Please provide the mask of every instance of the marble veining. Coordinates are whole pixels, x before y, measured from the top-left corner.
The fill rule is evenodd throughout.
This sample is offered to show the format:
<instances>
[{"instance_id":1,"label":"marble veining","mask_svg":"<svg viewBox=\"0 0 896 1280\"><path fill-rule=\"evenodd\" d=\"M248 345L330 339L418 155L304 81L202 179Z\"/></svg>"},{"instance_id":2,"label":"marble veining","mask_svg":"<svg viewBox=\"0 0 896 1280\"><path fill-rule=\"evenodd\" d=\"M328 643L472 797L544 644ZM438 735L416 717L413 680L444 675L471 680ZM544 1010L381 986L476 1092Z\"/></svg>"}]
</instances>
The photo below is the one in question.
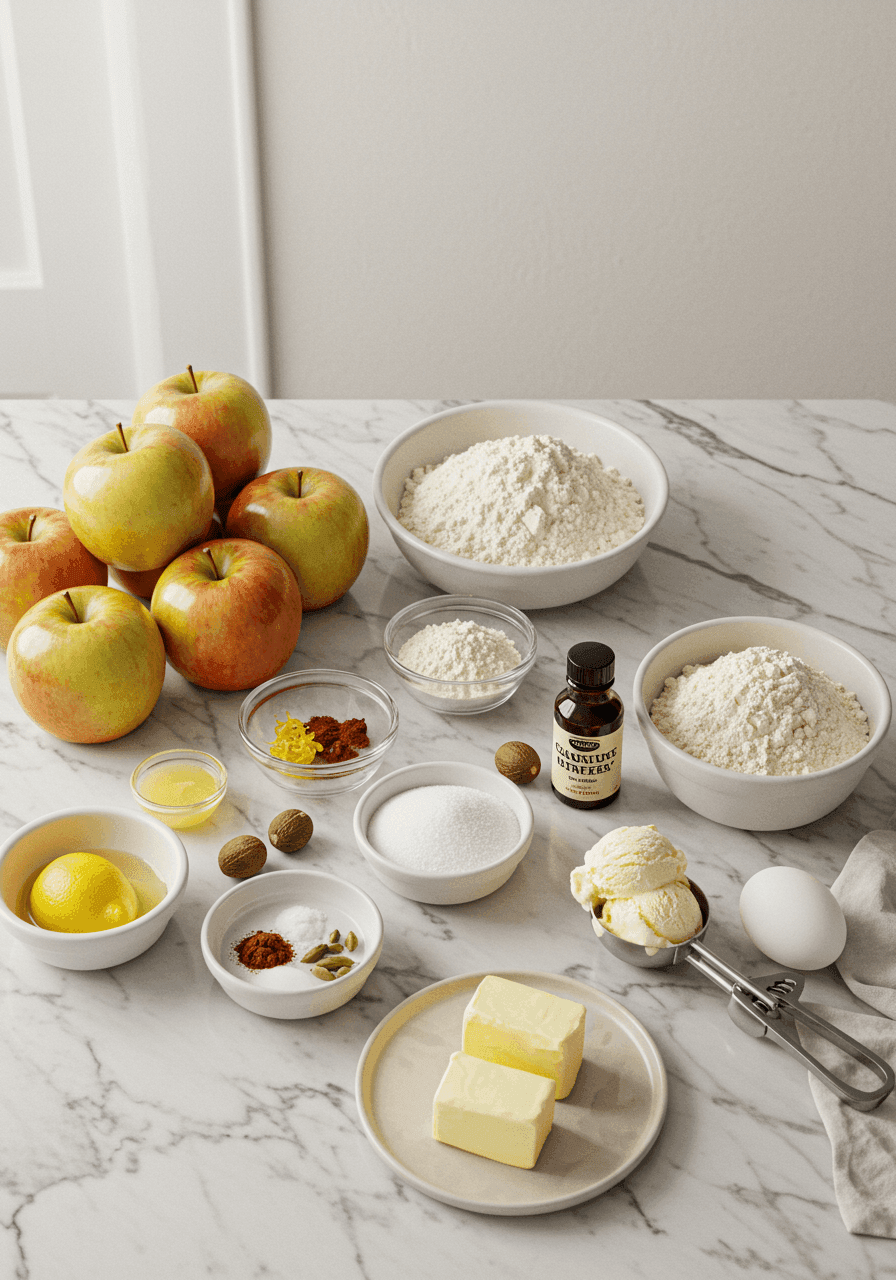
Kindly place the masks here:
<instances>
[{"instance_id":1,"label":"marble veining","mask_svg":"<svg viewBox=\"0 0 896 1280\"><path fill-rule=\"evenodd\" d=\"M0 935L2 1163L0 1182L0 1275L23 1280L184 1277L392 1277L518 1276L538 1265L559 1273L684 1280L766 1274L798 1280L896 1277L894 1243L846 1233L833 1194L829 1145L800 1065L775 1046L746 1037L728 1020L724 996L692 970L632 970L596 945L588 919L568 893L568 873L595 840L614 826L653 821L688 853L691 871L712 901L712 948L749 973L769 969L741 929L736 902L744 879L769 864L799 865L830 884L861 834L886 822L896 806L896 749L893 732L855 794L822 822L791 832L751 833L721 828L688 811L666 791L648 758L631 711L631 685L639 660L657 640L692 621L741 613L798 618L855 644L896 689L896 527L892 478L896 472L896 407L879 401L579 401L632 429L659 453L671 477L670 506L640 562L609 591L565 610L532 612L539 639L539 661L515 699L484 716L453 719L419 707L391 677L380 643L389 616L433 591L400 557L374 511L370 478L384 444L419 418L457 401L272 402L274 445L270 467L311 464L339 472L359 488L371 518L370 559L351 593L331 609L306 617L291 667L333 666L361 670L388 686L400 707L401 729L385 770L423 758L490 762L496 746L511 738L528 740L547 761L551 703L563 682L565 651L577 639L602 638L617 651L617 687L628 707L621 800L608 810L581 814L554 801L545 772L529 791L537 822L532 850L507 885L492 897L458 907L422 906L395 896L375 879L352 843L353 794L311 805L315 838L300 855L268 854L271 870L301 863L351 878L373 895L385 918L385 947L376 972L354 1002L318 1020L281 1023L253 1016L226 999L203 965L198 936L207 908L228 886L215 861L223 841L248 830L264 836L271 818L291 802L241 754L235 731L241 695L203 692L169 670L160 702L146 724L119 742L89 747L59 742L28 721L3 680L0 696L0 825L4 837L40 813L85 801L130 805L130 772L149 753L184 742L222 757L231 775L227 797L208 826L183 833L192 866L185 900L160 941L141 958L107 972L71 973L45 966ZM369 1148L354 1105L357 1056L375 1025L401 1000L442 977L496 968L541 969L591 983L623 1003L655 1037L669 1076L669 1115L652 1153L620 1186L577 1208L539 1218L491 1218L449 1208L406 1187ZM60 505L64 469L80 445L130 416L130 402L0 402L0 507ZM861 1009L832 968L808 977L806 998Z\"/></svg>"}]
</instances>

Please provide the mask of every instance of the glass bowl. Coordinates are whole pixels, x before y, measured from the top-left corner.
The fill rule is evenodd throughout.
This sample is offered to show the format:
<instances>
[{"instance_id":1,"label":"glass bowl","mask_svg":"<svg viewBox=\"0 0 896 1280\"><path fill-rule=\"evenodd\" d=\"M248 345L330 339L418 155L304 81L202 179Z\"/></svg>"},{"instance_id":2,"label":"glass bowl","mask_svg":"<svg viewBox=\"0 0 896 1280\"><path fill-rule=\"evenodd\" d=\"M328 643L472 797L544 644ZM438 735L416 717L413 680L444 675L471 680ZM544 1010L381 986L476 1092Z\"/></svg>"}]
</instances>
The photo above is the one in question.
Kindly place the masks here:
<instances>
[{"instance_id":1,"label":"glass bowl","mask_svg":"<svg viewBox=\"0 0 896 1280\"><path fill-rule=\"evenodd\" d=\"M459 715L477 714L494 709L511 698L535 663L537 646L537 633L529 620L521 611L510 605L469 596L444 595L420 600L397 613L386 626L383 643L387 660L411 695L424 706L444 714ZM482 680L451 681L420 674L403 665L397 656L405 642L428 625L438 625L455 620L472 621L484 627L500 630L513 642L521 656L520 664L499 676Z\"/></svg>"},{"instance_id":2,"label":"glass bowl","mask_svg":"<svg viewBox=\"0 0 896 1280\"><path fill-rule=\"evenodd\" d=\"M322 798L353 790L364 785L374 776L398 731L398 710L389 694L375 682L345 671L320 669L286 672L260 685L247 696L240 707L238 723L241 740L247 753L269 779L284 789L308 797ZM270 745L276 738L276 722L289 717L305 722L315 716L331 716L340 721L356 718L365 720L371 744L350 761L300 764L282 760L271 755Z\"/></svg>"},{"instance_id":3,"label":"glass bowl","mask_svg":"<svg viewBox=\"0 0 896 1280\"><path fill-rule=\"evenodd\" d=\"M133 797L144 810L174 829L185 829L200 825L209 819L218 807L227 790L227 773L223 764L213 756L202 751L186 748L176 748L154 754L141 762L133 772L130 782ZM183 797L189 794L192 780L190 774L196 775L198 771L208 776L212 790L202 798L188 803ZM166 794L166 799L152 798L153 792L156 797Z\"/></svg>"}]
</instances>

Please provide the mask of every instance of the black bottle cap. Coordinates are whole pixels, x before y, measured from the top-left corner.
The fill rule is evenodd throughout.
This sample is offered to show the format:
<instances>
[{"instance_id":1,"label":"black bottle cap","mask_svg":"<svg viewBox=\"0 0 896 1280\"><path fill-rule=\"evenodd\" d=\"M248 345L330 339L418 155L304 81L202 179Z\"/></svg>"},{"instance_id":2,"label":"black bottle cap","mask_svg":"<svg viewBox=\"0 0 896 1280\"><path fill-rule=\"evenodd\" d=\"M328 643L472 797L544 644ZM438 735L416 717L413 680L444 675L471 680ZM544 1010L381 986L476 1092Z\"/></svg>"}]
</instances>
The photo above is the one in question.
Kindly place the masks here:
<instances>
[{"instance_id":1,"label":"black bottle cap","mask_svg":"<svg viewBox=\"0 0 896 1280\"><path fill-rule=\"evenodd\" d=\"M615 653L608 645L598 642L583 642L570 647L567 657L567 679L577 687L602 689L610 687L613 683L615 671Z\"/></svg>"}]
</instances>

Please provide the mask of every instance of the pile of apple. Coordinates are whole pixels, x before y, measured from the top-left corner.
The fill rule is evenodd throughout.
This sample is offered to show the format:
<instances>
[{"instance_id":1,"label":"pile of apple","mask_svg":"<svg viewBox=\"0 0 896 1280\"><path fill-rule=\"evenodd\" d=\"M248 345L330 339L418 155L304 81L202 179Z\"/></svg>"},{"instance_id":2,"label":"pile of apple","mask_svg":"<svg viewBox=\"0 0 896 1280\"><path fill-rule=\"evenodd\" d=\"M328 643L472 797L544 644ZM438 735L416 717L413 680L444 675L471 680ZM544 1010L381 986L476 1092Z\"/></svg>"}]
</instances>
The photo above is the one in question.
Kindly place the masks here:
<instances>
[{"instance_id":1,"label":"pile of apple","mask_svg":"<svg viewBox=\"0 0 896 1280\"><path fill-rule=\"evenodd\" d=\"M0 514L0 642L6 649L10 684L23 709L40 727L69 742L92 743L117 739L141 724L152 711L162 690L166 661L185 678L204 688L231 691L251 688L276 674L295 650L304 611L321 609L339 599L357 579L367 555L369 529L363 502L350 484L329 472L306 466L261 473L270 455L272 432L265 402L249 383L234 375L188 369L151 389L139 402L129 428L118 427L81 448L67 469L63 486L65 513L51 508L26 508ZM125 591L107 586L109 570Z\"/></svg>"}]
</instances>

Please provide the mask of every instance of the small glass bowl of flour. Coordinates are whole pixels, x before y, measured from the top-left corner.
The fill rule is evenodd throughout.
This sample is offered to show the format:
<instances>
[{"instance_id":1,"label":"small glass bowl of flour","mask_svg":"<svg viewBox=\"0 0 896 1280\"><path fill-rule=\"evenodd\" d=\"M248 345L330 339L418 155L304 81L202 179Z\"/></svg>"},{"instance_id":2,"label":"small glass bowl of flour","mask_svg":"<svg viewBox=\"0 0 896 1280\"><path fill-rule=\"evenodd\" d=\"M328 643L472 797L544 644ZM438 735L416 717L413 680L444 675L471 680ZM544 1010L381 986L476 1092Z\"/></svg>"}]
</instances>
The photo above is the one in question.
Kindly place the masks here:
<instances>
[{"instance_id":1,"label":"small glass bowl of flour","mask_svg":"<svg viewBox=\"0 0 896 1280\"><path fill-rule=\"evenodd\" d=\"M384 634L385 657L411 695L421 704L445 714L470 715L492 710L512 697L535 663L538 635L526 616L512 606L467 596L446 595L421 600L400 611L389 621Z\"/></svg>"}]
</instances>

